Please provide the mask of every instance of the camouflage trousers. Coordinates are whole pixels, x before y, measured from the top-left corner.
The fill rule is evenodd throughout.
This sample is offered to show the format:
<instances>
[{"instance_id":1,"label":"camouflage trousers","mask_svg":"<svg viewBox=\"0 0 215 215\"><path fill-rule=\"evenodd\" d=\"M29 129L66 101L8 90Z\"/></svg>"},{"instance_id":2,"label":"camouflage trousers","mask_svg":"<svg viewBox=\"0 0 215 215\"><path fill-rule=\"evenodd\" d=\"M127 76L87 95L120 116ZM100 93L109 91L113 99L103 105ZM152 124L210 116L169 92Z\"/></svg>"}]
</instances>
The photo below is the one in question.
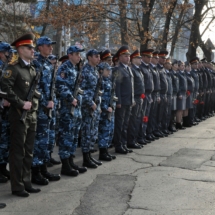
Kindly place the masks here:
<instances>
[{"instance_id":1,"label":"camouflage trousers","mask_svg":"<svg viewBox=\"0 0 215 215\"><path fill-rule=\"evenodd\" d=\"M4 164L8 163L9 152L10 142L10 126L7 115L8 114L8 110L3 114L7 114L2 117L2 121L0 122L1 126L0 125L1 132L0 149L0 164Z\"/></svg>"},{"instance_id":2,"label":"camouflage trousers","mask_svg":"<svg viewBox=\"0 0 215 215\"><path fill-rule=\"evenodd\" d=\"M98 144L99 148L108 148L108 146L112 143L114 127L114 114L113 112L111 118L110 122L108 119L108 115L107 112L102 112L100 117L99 124L98 140Z\"/></svg>"},{"instance_id":3,"label":"camouflage trousers","mask_svg":"<svg viewBox=\"0 0 215 215\"><path fill-rule=\"evenodd\" d=\"M37 120L37 126L35 142L34 147L33 155L33 159L32 166L37 166L42 165L50 160L50 148L49 141L50 141L49 137L50 125L51 121L48 118L47 114L40 108L39 108Z\"/></svg>"}]
</instances>

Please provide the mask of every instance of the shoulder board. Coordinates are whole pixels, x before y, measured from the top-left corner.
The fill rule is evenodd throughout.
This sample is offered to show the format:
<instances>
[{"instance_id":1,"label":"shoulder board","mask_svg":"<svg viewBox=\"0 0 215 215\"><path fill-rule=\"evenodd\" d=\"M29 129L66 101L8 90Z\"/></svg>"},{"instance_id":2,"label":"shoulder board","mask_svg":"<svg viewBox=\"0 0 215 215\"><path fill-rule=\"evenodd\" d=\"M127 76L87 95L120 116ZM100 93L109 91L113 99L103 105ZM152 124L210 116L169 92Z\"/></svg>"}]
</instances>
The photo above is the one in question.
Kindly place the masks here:
<instances>
[{"instance_id":1,"label":"shoulder board","mask_svg":"<svg viewBox=\"0 0 215 215\"><path fill-rule=\"evenodd\" d=\"M8 65L15 65L19 62L18 61L17 59L16 61L8 63Z\"/></svg>"}]
</instances>

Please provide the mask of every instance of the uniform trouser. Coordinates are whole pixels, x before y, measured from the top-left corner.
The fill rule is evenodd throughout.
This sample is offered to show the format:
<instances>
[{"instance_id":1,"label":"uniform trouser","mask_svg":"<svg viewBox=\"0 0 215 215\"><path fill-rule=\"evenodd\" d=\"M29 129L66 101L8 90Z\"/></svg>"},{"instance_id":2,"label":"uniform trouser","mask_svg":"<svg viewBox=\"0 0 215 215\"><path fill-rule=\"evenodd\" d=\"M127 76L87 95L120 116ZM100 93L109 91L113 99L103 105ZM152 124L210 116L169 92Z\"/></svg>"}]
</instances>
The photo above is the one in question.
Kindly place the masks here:
<instances>
[{"instance_id":1,"label":"uniform trouser","mask_svg":"<svg viewBox=\"0 0 215 215\"><path fill-rule=\"evenodd\" d=\"M9 141L10 133L10 126L8 116L9 109L7 107L5 110L4 108L2 115L2 119L0 123L1 125L0 129L1 131L0 148L0 164L6 164L8 161L9 154L10 140Z\"/></svg>"},{"instance_id":2,"label":"uniform trouser","mask_svg":"<svg viewBox=\"0 0 215 215\"><path fill-rule=\"evenodd\" d=\"M115 112L112 112L111 119L111 123L110 127L111 127L110 133L110 137L109 141L108 146L112 145L114 135L114 131L115 119Z\"/></svg>"},{"instance_id":3,"label":"uniform trouser","mask_svg":"<svg viewBox=\"0 0 215 215\"><path fill-rule=\"evenodd\" d=\"M10 143L11 141L10 150L9 163L10 167L10 171L11 191L21 191L31 188L31 175L32 155L35 138L37 120L37 116L36 111L32 112L28 112L25 124L20 121L20 116L17 110L13 108L10 111L9 122L10 120L10 132L11 136Z\"/></svg>"},{"instance_id":4,"label":"uniform trouser","mask_svg":"<svg viewBox=\"0 0 215 215\"><path fill-rule=\"evenodd\" d=\"M52 118L50 120L49 135L49 141L48 146L49 156L50 154L51 153L52 153L54 148L56 137L56 132L55 128L56 126L56 112L54 109L52 112ZM49 159L50 161L50 156Z\"/></svg>"},{"instance_id":5,"label":"uniform trouser","mask_svg":"<svg viewBox=\"0 0 215 215\"><path fill-rule=\"evenodd\" d=\"M152 134L154 130L155 132L157 129L157 117L158 101L159 93L154 92L153 94L152 92L152 100L150 112L148 122L147 130L147 134Z\"/></svg>"},{"instance_id":6,"label":"uniform trouser","mask_svg":"<svg viewBox=\"0 0 215 215\"><path fill-rule=\"evenodd\" d=\"M74 130L74 148L73 146L71 154L74 155L76 151L78 144L78 142L79 134L82 122L82 116L78 116L78 118L76 120Z\"/></svg>"},{"instance_id":7,"label":"uniform trouser","mask_svg":"<svg viewBox=\"0 0 215 215\"><path fill-rule=\"evenodd\" d=\"M161 99L159 105L158 104L158 108L157 112L158 110L157 121L159 130L163 130L166 128L163 128L162 121L164 117L166 108L167 108L167 96L166 94L162 94L161 93L160 98Z\"/></svg>"},{"instance_id":8,"label":"uniform trouser","mask_svg":"<svg viewBox=\"0 0 215 215\"><path fill-rule=\"evenodd\" d=\"M101 111L100 106L99 104L97 108L94 112L94 124L93 128L94 127L92 131L91 132L92 139L91 140L91 148L89 149L93 150L94 148L94 146L96 142L98 139L98 130L100 118Z\"/></svg>"},{"instance_id":9,"label":"uniform trouser","mask_svg":"<svg viewBox=\"0 0 215 215\"><path fill-rule=\"evenodd\" d=\"M35 142L34 147L33 160L32 165L33 167L42 165L50 160L49 139L50 121L48 118L47 114L41 109L39 109L38 113L37 122L37 126Z\"/></svg>"},{"instance_id":10,"label":"uniform trouser","mask_svg":"<svg viewBox=\"0 0 215 215\"><path fill-rule=\"evenodd\" d=\"M59 123L60 129L59 148L59 155L61 159L64 159L69 158L74 150L73 148L75 147L74 144L74 132L76 120L76 118L71 115L68 110L68 112L67 112L60 114L60 119Z\"/></svg>"},{"instance_id":11,"label":"uniform trouser","mask_svg":"<svg viewBox=\"0 0 215 215\"><path fill-rule=\"evenodd\" d=\"M210 97L210 93L206 93L205 103L204 108L204 115L208 115L208 109Z\"/></svg>"},{"instance_id":12,"label":"uniform trouser","mask_svg":"<svg viewBox=\"0 0 215 215\"><path fill-rule=\"evenodd\" d=\"M93 113L91 116L91 108L82 107L82 119L81 132L82 130L81 143L82 151L83 153L90 152L92 145L94 146L95 142L92 142L93 139L95 141L97 138L98 137L94 138L93 136L95 132L96 128L95 129L97 117L96 116L97 112L101 110L98 110L98 105L97 108Z\"/></svg>"},{"instance_id":13,"label":"uniform trouser","mask_svg":"<svg viewBox=\"0 0 215 215\"><path fill-rule=\"evenodd\" d=\"M169 126L171 120L172 106L172 95L167 95L167 99L166 108L164 111L164 113L162 121L162 128L165 130L167 130Z\"/></svg>"},{"instance_id":14,"label":"uniform trouser","mask_svg":"<svg viewBox=\"0 0 215 215\"><path fill-rule=\"evenodd\" d=\"M115 117L112 115L110 121L108 118L108 112L102 112L100 117L99 124L98 141L98 147L101 148L108 148L109 145L112 141L113 136L113 132L112 132L114 127L113 120L111 120Z\"/></svg>"},{"instance_id":15,"label":"uniform trouser","mask_svg":"<svg viewBox=\"0 0 215 215\"><path fill-rule=\"evenodd\" d=\"M141 98L134 98L135 100L136 105L132 107L131 113L130 115L128 127L127 134L127 139L128 145L132 145L136 143L137 142L137 138L140 125L141 121L141 113L143 101Z\"/></svg>"},{"instance_id":16,"label":"uniform trouser","mask_svg":"<svg viewBox=\"0 0 215 215\"><path fill-rule=\"evenodd\" d=\"M127 144L127 132L129 117L130 117L131 107L130 105L121 105L121 108L116 108L115 115L115 120L114 137L114 144L115 148L119 148Z\"/></svg>"}]
</instances>

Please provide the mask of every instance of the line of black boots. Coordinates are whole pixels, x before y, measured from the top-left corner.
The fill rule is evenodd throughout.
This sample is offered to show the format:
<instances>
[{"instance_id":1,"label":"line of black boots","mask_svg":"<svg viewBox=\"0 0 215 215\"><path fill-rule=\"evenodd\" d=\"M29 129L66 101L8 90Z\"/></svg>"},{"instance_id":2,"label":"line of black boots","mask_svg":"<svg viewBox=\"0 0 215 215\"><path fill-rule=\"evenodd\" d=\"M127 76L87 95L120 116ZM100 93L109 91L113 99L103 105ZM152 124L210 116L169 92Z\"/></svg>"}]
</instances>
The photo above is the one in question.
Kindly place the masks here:
<instances>
[{"instance_id":1,"label":"line of black boots","mask_svg":"<svg viewBox=\"0 0 215 215\"><path fill-rule=\"evenodd\" d=\"M10 178L10 173L6 168L7 164L0 164L0 183L6 183Z\"/></svg>"}]
</instances>

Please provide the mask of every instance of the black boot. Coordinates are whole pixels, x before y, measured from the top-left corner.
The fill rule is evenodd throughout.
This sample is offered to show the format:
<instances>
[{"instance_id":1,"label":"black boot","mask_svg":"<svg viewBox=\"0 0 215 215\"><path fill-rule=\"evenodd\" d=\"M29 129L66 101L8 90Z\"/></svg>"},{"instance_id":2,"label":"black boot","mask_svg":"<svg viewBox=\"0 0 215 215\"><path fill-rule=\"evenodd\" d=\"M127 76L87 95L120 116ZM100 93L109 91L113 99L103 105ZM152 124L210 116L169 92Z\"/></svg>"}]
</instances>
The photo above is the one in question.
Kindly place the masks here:
<instances>
[{"instance_id":1,"label":"black boot","mask_svg":"<svg viewBox=\"0 0 215 215\"><path fill-rule=\"evenodd\" d=\"M65 158L67 159L61 159L62 164L61 173L62 175L73 176L77 176L79 173L79 171L72 169L72 167L70 165L69 158Z\"/></svg>"},{"instance_id":2,"label":"black boot","mask_svg":"<svg viewBox=\"0 0 215 215\"><path fill-rule=\"evenodd\" d=\"M74 163L72 154L69 158L69 162L71 167L74 169L79 171L79 173L83 173L87 171L87 168L85 167L80 167Z\"/></svg>"},{"instance_id":3,"label":"black boot","mask_svg":"<svg viewBox=\"0 0 215 215\"><path fill-rule=\"evenodd\" d=\"M47 171L47 167L46 163L40 166L41 174L50 181L56 181L60 180L61 177L60 174L52 174Z\"/></svg>"},{"instance_id":4,"label":"black boot","mask_svg":"<svg viewBox=\"0 0 215 215\"><path fill-rule=\"evenodd\" d=\"M52 158L51 154L53 153L50 153L50 163L54 164L52 165L57 165L61 164L61 162L56 160L53 158Z\"/></svg>"},{"instance_id":5,"label":"black boot","mask_svg":"<svg viewBox=\"0 0 215 215\"><path fill-rule=\"evenodd\" d=\"M97 160L91 156L91 152L89 152L89 156L90 160L99 166L102 165L102 162Z\"/></svg>"},{"instance_id":6,"label":"black boot","mask_svg":"<svg viewBox=\"0 0 215 215\"><path fill-rule=\"evenodd\" d=\"M0 167L0 171L2 175L3 175L9 179L10 179L10 173L7 169L7 167L6 169L7 164L1 164Z\"/></svg>"},{"instance_id":7,"label":"black boot","mask_svg":"<svg viewBox=\"0 0 215 215\"><path fill-rule=\"evenodd\" d=\"M108 152L108 148L106 148L106 154L113 159L116 159L116 156L111 154Z\"/></svg>"},{"instance_id":8,"label":"black boot","mask_svg":"<svg viewBox=\"0 0 215 215\"><path fill-rule=\"evenodd\" d=\"M85 166L89 168L96 168L99 166L96 164L90 159L89 152L85 152L87 153L83 153L83 166Z\"/></svg>"},{"instance_id":9,"label":"black boot","mask_svg":"<svg viewBox=\"0 0 215 215\"><path fill-rule=\"evenodd\" d=\"M47 185L49 184L49 180L45 178L41 175L40 168L38 165L37 167L33 167L31 168L32 172L31 182L38 185Z\"/></svg>"},{"instance_id":10,"label":"black boot","mask_svg":"<svg viewBox=\"0 0 215 215\"><path fill-rule=\"evenodd\" d=\"M8 180L7 176L6 178L0 171L0 183L6 183Z\"/></svg>"},{"instance_id":11,"label":"black boot","mask_svg":"<svg viewBox=\"0 0 215 215\"><path fill-rule=\"evenodd\" d=\"M111 161L112 159L112 157L108 156L106 152L106 148L100 148L99 151L99 160L107 161Z\"/></svg>"}]
</instances>

